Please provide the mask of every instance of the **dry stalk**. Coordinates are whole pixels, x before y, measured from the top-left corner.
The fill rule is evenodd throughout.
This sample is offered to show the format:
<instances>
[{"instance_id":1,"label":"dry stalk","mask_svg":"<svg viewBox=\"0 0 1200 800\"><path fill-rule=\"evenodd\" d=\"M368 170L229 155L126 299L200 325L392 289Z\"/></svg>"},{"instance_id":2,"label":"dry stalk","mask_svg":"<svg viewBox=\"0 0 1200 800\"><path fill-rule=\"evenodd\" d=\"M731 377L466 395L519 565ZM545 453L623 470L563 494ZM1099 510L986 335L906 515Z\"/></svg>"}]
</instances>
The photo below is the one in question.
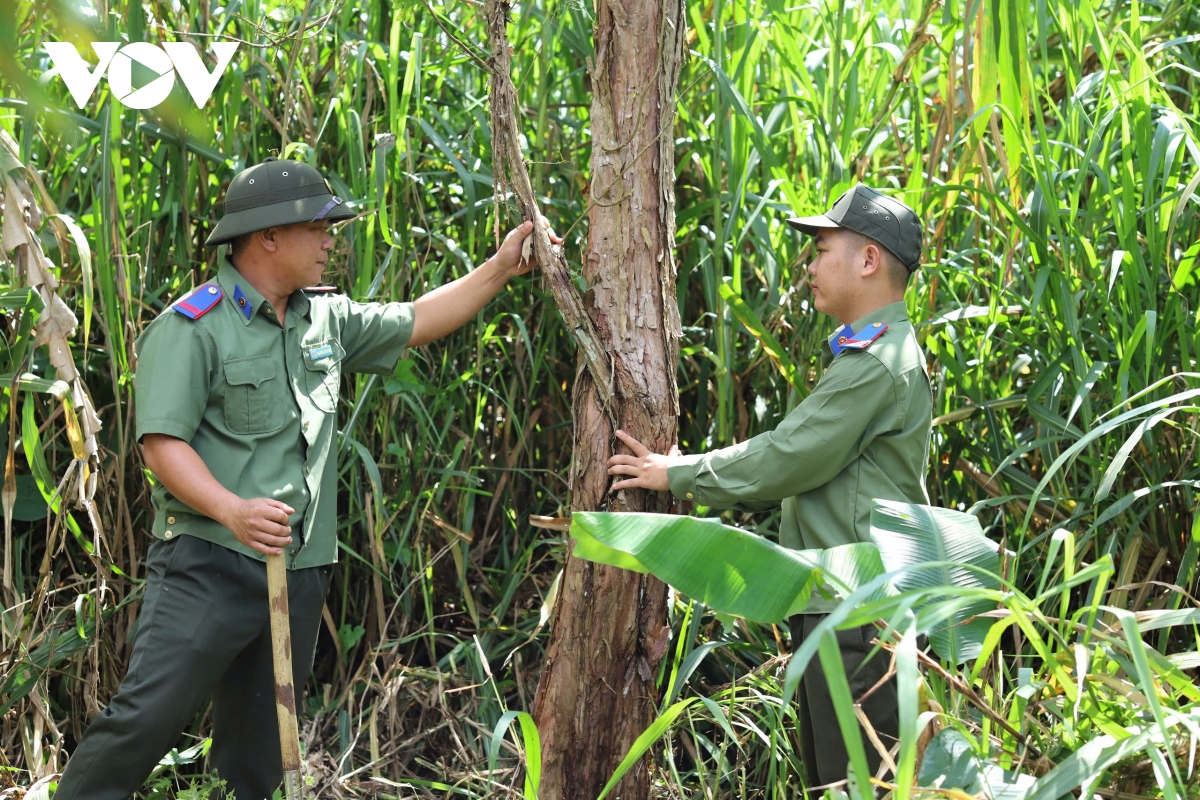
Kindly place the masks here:
<instances>
[{"instance_id":1,"label":"dry stalk","mask_svg":"<svg viewBox=\"0 0 1200 800\"><path fill-rule=\"evenodd\" d=\"M506 26L509 3L505 0L489 0L486 4L487 29L491 47L490 70L491 120L494 148L498 156L494 171L497 209L506 189L511 189L519 201L523 218L533 221L532 248L562 317L581 352L583 360L595 383L600 405L614 427L618 425L613 404L614 385L613 365L594 323L586 308L560 249L552 248L548 228L541 214L520 147L516 94L511 77L511 64Z\"/></svg>"}]
</instances>

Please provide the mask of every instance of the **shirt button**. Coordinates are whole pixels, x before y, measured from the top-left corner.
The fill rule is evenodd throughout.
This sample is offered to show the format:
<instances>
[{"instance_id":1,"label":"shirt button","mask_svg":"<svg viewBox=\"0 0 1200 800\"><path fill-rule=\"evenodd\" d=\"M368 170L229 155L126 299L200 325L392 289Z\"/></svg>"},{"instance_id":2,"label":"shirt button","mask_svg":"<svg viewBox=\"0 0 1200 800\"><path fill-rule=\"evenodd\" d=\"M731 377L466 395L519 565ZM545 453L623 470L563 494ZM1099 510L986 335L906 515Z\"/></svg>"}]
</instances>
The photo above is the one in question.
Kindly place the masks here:
<instances>
[{"instance_id":1,"label":"shirt button","mask_svg":"<svg viewBox=\"0 0 1200 800\"><path fill-rule=\"evenodd\" d=\"M686 499L694 499L694 494L691 492L687 492L686 495Z\"/></svg>"},{"instance_id":2,"label":"shirt button","mask_svg":"<svg viewBox=\"0 0 1200 800\"><path fill-rule=\"evenodd\" d=\"M173 537L173 533L171 530L167 530L164 534L164 538L169 539Z\"/></svg>"},{"instance_id":3,"label":"shirt button","mask_svg":"<svg viewBox=\"0 0 1200 800\"><path fill-rule=\"evenodd\" d=\"M302 424L302 431L305 432L307 431L309 427L309 423L307 421Z\"/></svg>"},{"instance_id":4,"label":"shirt button","mask_svg":"<svg viewBox=\"0 0 1200 800\"><path fill-rule=\"evenodd\" d=\"M172 516L168 516L166 520L168 524L175 524L176 520L176 518Z\"/></svg>"}]
</instances>

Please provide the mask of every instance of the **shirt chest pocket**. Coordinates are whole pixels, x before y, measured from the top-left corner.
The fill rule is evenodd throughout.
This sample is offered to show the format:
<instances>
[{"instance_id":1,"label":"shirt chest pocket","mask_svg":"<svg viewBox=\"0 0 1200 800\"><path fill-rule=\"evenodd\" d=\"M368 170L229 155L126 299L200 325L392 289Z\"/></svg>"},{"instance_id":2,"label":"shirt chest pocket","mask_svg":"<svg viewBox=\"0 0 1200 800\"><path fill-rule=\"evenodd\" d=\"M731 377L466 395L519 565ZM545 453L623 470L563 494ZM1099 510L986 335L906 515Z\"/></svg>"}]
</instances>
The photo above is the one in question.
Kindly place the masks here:
<instances>
[{"instance_id":1,"label":"shirt chest pocket","mask_svg":"<svg viewBox=\"0 0 1200 800\"><path fill-rule=\"evenodd\" d=\"M270 355L230 359L223 361L226 389L224 408L225 423L231 432L243 434L268 433L279 430L286 421L284 414L280 413L280 385L275 364Z\"/></svg>"},{"instance_id":2,"label":"shirt chest pocket","mask_svg":"<svg viewBox=\"0 0 1200 800\"><path fill-rule=\"evenodd\" d=\"M302 347L301 357L304 369L305 392L315 406L323 412L331 413L335 411L339 393L341 365L345 352L339 341L332 338L310 343L305 343Z\"/></svg>"}]
</instances>

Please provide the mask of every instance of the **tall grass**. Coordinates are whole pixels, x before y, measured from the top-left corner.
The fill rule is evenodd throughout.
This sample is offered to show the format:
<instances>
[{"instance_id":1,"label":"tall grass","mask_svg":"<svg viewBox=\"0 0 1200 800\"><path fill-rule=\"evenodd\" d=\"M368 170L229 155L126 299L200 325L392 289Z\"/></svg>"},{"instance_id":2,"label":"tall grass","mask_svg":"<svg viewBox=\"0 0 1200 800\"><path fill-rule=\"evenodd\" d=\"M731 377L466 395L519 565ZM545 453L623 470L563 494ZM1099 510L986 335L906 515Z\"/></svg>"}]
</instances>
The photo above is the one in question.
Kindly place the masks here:
<instances>
[{"instance_id":1,"label":"tall grass","mask_svg":"<svg viewBox=\"0 0 1200 800\"><path fill-rule=\"evenodd\" d=\"M1190 3L1001 2L851 4L713 0L689 5L691 55L681 80L677 131L679 299L684 329L681 440L685 452L728 444L773 426L815 381L819 343L831 325L806 302L807 242L782 224L784 214L819 212L857 179L888 189L917 209L928 227L926 261L907 296L935 378L936 426L929 485L935 503L974 511L1014 555L1005 569L1014 594L996 599L1006 625L991 654L959 674L916 663L902 638L901 675L923 674L926 712L1011 768L1043 774L1100 735L1099 716L1126 727L1191 715L1195 700L1141 639L1182 668L1195 668L1195 620L1149 629L1133 613L1195 608L1197 548L1195 405L1170 398L1196 386L1197 124L1198 12ZM19 493L13 536L14 594L4 599L0 750L23 784L53 772L121 678L135 624L149 511L146 477L132 433L133 339L166 303L213 274L219 254L203 249L225 181L272 152L322 167L365 215L340 228L329 280L357 299L407 299L479 265L495 245L482 21L476 5L240 2L223 6L120 2L94 7L19 1L0 30L0 121L43 186L42 206L79 224L93 257L50 227L41 234L68 301L83 321L74 354L103 418L98 500L105 533L95 554L86 516L58 519L29 475L60 476L72 455L56 401L4 379L0 443L14 447ZM343 389L338 563L305 707L305 738L322 793L410 784L426 796L520 792L512 740L492 748L507 712L530 708L563 540L528 519L562 514L571 441L568 395L575 355L537 278L519 281L460 333L410 354L390 378L351 378ZM694 797L794 795L800 764L782 691L784 631L715 617L680 597L673 620L675 668L663 673L664 712L679 698L697 696L653 756L663 790ZM546 0L515 5L510 33L527 143L544 208L576 261L586 232L590 19L587 4ZM241 50L202 113L183 92L148 113L123 108L102 83L87 107L77 110L59 79L35 80L50 67L43 41L205 39L200 33L237 37ZM1162 749L1099 769L1100 786L1158 797L1187 796L1188 758ZM1101 681L1093 713L1049 703L1080 643ZM25 337L21 311L4 306L6 348ZM1114 574L1096 591L1070 579L1109 562ZM1055 744L1015 741L993 715ZM20 369L51 378L42 353ZM916 750L901 748L901 765L913 775ZM1154 402L1170 413L1121 414ZM12 284L10 265L0 260L0 284ZM205 736L204 711L190 731Z\"/></svg>"}]
</instances>

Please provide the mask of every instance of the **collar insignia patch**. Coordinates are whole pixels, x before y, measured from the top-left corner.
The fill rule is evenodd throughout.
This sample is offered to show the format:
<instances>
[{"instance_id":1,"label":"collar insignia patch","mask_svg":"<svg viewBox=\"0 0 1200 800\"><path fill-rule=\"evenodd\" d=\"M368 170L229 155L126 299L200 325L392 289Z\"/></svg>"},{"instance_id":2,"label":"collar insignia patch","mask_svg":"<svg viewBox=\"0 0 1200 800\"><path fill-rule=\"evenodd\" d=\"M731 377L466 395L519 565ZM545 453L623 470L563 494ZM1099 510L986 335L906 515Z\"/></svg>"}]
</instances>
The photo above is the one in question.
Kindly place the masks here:
<instances>
[{"instance_id":1,"label":"collar insignia patch","mask_svg":"<svg viewBox=\"0 0 1200 800\"><path fill-rule=\"evenodd\" d=\"M249 320L253 313L253 309L252 304L249 299L244 293L239 285L235 285L235 289L232 297L239 307L245 318Z\"/></svg>"}]
</instances>

